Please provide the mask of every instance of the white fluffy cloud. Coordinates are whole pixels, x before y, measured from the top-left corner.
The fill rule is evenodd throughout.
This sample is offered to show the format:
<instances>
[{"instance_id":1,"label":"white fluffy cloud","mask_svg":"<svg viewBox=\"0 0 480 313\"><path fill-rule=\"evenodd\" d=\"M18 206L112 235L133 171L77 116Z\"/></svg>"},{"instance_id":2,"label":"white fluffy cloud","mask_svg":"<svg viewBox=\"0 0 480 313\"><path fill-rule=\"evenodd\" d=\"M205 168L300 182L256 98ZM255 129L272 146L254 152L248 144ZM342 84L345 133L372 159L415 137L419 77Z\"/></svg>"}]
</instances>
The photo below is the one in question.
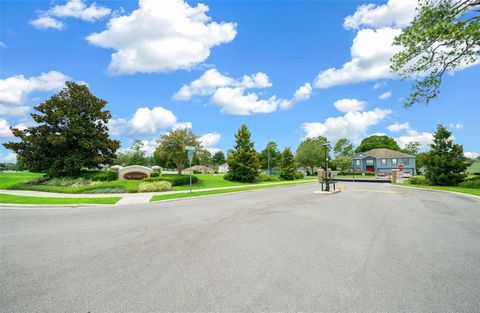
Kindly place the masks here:
<instances>
[{"instance_id":1,"label":"white fluffy cloud","mask_svg":"<svg viewBox=\"0 0 480 313\"><path fill-rule=\"evenodd\" d=\"M386 128L391 132L399 132L403 130L409 130L410 128L410 126L408 122L403 123L401 124L397 122L395 123L390 125Z\"/></svg>"},{"instance_id":2,"label":"white fluffy cloud","mask_svg":"<svg viewBox=\"0 0 480 313\"><path fill-rule=\"evenodd\" d=\"M385 4L381 5L369 4L359 6L354 14L346 17L344 21L344 27L347 29L357 29L361 27L371 27L375 28L384 27L390 27L401 28L407 26L414 19L416 12L416 8L418 4L418 0L390 0Z\"/></svg>"},{"instance_id":3,"label":"white fluffy cloud","mask_svg":"<svg viewBox=\"0 0 480 313\"><path fill-rule=\"evenodd\" d=\"M339 100L334 103L334 107L339 111L345 113L352 111L363 111L366 105L366 102L364 101L359 100L355 99L342 99L340 100Z\"/></svg>"},{"instance_id":4,"label":"white fluffy cloud","mask_svg":"<svg viewBox=\"0 0 480 313\"><path fill-rule=\"evenodd\" d=\"M0 155L0 162L3 163L16 163L16 154L12 152L11 152L6 155Z\"/></svg>"},{"instance_id":5,"label":"white fluffy cloud","mask_svg":"<svg viewBox=\"0 0 480 313\"><path fill-rule=\"evenodd\" d=\"M479 157L480 155L480 153L474 152L464 152L464 156L467 158L471 159L475 159Z\"/></svg>"},{"instance_id":6,"label":"white fluffy cloud","mask_svg":"<svg viewBox=\"0 0 480 313\"><path fill-rule=\"evenodd\" d=\"M215 46L232 41L236 35L236 23L214 22L206 15L209 7L201 3L194 7L182 0L164 0L160 1L148 0L139 0L139 7L130 14L111 18L107 30L89 35L87 39L90 43L101 47L116 50L113 54L109 68L111 72L126 74L132 74L138 72L163 72L181 69L189 69L198 64L203 62L209 57L211 49Z\"/></svg>"},{"instance_id":7,"label":"white fluffy cloud","mask_svg":"<svg viewBox=\"0 0 480 313\"><path fill-rule=\"evenodd\" d=\"M30 21L31 25L39 29L48 29L50 28L60 30L65 29L65 23L56 18L75 18L90 22L97 20L111 14L111 9L103 6L98 6L94 2L88 7L83 0L71 0L62 5L56 5L44 12L40 12L39 16L37 19Z\"/></svg>"},{"instance_id":8,"label":"white fluffy cloud","mask_svg":"<svg viewBox=\"0 0 480 313\"><path fill-rule=\"evenodd\" d=\"M401 147L405 147L405 145L411 142L416 142L420 143L423 148L427 147L428 145L432 143L433 139L433 134L429 132L419 132L415 130L411 129L406 130L406 134L395 139L397 142Z\"/></svg>"},{"instance_id":9,"label":"white fluffy cloud","mask_svg":"<svg viewBox=\"0 0 480 313\"><path fill-rule=\"evenodd\" d=\"M65 28L65 24L63 22L49 16L41 16L36 19L30 21L29 23L36 28L39 29L45 30L46 29L54 29L61 30Z\"/></svg>"},{"instance_id":10,"label":"white fluffy cloud","mask_svg":"<svg viewBox=\"0 0 480 313\"><path fill-rule=\"evenodd\" d=\"M63 18L68 17L77 18L85 21L92 22L96 20L104 17L110 15L112 9L105 7L101 6L97 6L95 2L88 6L81 0L69 0L66 4L62 5L56 5L49 10L47 14L54 16Z\"/></svg>"},{"instance_id":11,"label":"white fluffy cloud","mask_svg":"<svg viewBox=\"0 0 480 313\"><path fill-rule=\"evenodd\" d=\"M245 88L262 88L271 87L272 85L267 74L260 72L250 75L244 75L241 79L236 79L223 75L216 69L209 69L199 78L186 85L182 86L172 97L173 100L185 101L190 99L194 96L208 96L213 94L218 88L227 86Z\"/></svg>"},{"instance_id":12,"label":"white fluffy cloud","mask_svg":"<svg viewBox=\"0 0 480 313\"><path fill-rule=\"evenodd\" d=\"M267 74L260 72L250 75L245 75L240 78L234 78L221 74L217 69L208 69L202 76L188 84L182 86L172 97L173 100L182 101L188 100L195 96L211 96L210 101L213 104L221 107L221 112L236 115L247 115L263 113L270 113L279 109L287 109L299 102L308 100L312 94L312 87L309 82L297 89L291 99L283 99L272 96L267 99L261 99L256 92L247 91L248 89L272 87L272 85Z\"/></svg>"},{"instance_id":13,"label":"white fluffy cloud","mask_svg":"<svg viewBox=\"0 0 480 313\"><path fill-rule=\"evenodd\" d=\"M460 129L464 127L465 126L461 123L451 123L450 126L450 128L455 129Z\"/></svg>"},{"instance_id":14,"label":"white fluffy cloud","mask_svg":"<svg viewBox=\"0 0 480 313\"><path fill-rule=\"evenodd\" d=\"M7 138L12 137L12 133L10 129L10 126L7 120L3 119L0 118L0 138Z\"/></svg>"},{"instance_id":15,"label":"white fluffy cloud","mask_svg":"<svg viewBox=\"0 0 480 313\"><path fill-rule=\"evenodd\" d=\"M181 123L177 123L177 118L172 111L159 106L151 109L147 107L142 107L137 109L132 118L129 119L125 118L111 118L108 124L110 135L119 135L123 133L128 133L134 135L156 135L159 130L174 127L179 127ZM182 126L189 125L191 128L191 123L185 121Z\"/></svg>"},{"instance_id":16,"label":"white fluffy cloud","mask_svg":"<svg viewBox=\"0 0 480 313\"><path fill-rule=\"evenodd\" d=\"M202 146L213 154L214 153L218 151L220 151L221 150L215 147L219 142L221 139L221 134L217 133L218 132L214 132L212 133L207 133L203 135L199 138L199 142L200 141Z\"/></svg>"},{"instance_id":17,"label":"white fluffy cloud","mask_svg":"<svg viewBox=\"0 0 480 313\"><path fill-rule=\"evenodd\" d=\"M392 96L392 92L390 91L386 91L388 92L385 92L379 95L378 99L381 100L385 100L391 97Z\"/></svg>"},{"instance_id":18,"label":"white fluffy cloud","mask_svg":"<svg viewBox=\"0 0 480 313\"><path fill-rule=\"evenodd\" d=\"M26 104L28 96L33 92L42 91L56 91L62 88L69 77L57 71L51 71L47 73L43 73L39 76L25 78L24 75L18 75L9 77L5 79L0 79L0 115L23 116L29 111L29 107Z\"/></svg>"},{"instance_id":19,"label":"white fluffy cloud","mask_svg":"<svg viewBox=\"0 0 480 313\"><path fill-rule=\"evenodd\" d=\"M374 110L362 112L358 111L349 111L344 116L332 117L325 119L323 123L317 122L303 123L302 128L306 137L326 136L330 142L334 142L341 138L347 138L355 142L359 142L361 138L365 136L369 128L379 123L392 113L392 111L388 109L383 109L375 108Z\"/></svg>"},{"instance_id":20,"label":"white fluffy cloud","mask_svg":"<svg viewBox=\"0 0 480 313\"><path fill-rule=\"evenodd\" d=\"M401 29L385 28L376 30L370 29L363 29L359 31L353 41L351 49L351 60L346 63L340 68L330 68L320 73L316 78L314 86L318 88L328 88L333 86L359 82L394 77L390 70L390 60L393 55L400 50L400 47L392 46L393 38L401 33Z\"/></svg>"},{"instance_id":21,"label":"white fluffy cloud","mask_svg":"<svg viewBox=\"0 0 480 313\"><path fill-rule=\"evenodd\" d=\"M192 123L190 122L177 122L172 126L172 130L185 129L191 129L192 127Z\"/></svg>"}]
</instances>

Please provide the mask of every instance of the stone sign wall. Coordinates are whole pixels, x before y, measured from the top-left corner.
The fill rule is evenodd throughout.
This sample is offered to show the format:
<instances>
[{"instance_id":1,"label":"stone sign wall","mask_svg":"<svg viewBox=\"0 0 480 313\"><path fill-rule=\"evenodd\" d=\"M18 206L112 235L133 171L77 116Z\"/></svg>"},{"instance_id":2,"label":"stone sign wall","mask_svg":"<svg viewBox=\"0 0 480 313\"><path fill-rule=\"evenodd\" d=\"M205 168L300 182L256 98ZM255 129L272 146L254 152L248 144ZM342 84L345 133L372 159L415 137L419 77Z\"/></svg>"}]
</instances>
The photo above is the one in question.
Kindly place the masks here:
<instances>
[{"instance_id":1,"label":"stone sign wall","mask_svg":"<svg viewBox=\"0 0 480 313\"><path fill-rule=\"evenodd\" d=\"M140 180L150 176L150 175L153 171L151 168L143 166L135 165L130 166L124 167L120 169L118 175L118 179L122 180L126 179L129 180Z\"/></svg>"}]
</instances>

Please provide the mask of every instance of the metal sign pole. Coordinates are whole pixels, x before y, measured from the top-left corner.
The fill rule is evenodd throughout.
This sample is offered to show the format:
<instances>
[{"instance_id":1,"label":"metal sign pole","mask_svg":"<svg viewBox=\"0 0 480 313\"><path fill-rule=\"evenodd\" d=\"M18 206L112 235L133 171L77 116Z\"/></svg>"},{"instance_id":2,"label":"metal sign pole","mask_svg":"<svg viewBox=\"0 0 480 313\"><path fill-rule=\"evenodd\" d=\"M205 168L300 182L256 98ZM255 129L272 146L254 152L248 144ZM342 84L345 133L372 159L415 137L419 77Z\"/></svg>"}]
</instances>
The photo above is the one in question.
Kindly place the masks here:
<instances>
[{"instance_id":1,"label":"metal sign pole","mask_svg":"<svg viewBox=\"0 0 480 313\"><path fill-rule=\"evenodd\" d=\"M194 147L188 146L190 147L186 147L187 155L189 160L190 172L189 183L190 181L190 193L192 193L192 162L193 156L195 149L195 147Z\"/></svg>"},{"instance_id":2,"label":"metal sign pole","mask_svg":"<svg viewBox=\"0 0 480 313\"><path fill-rule=\"evenodd\" d=\"M192 161L190 158L189 162L190 170L190 193L192 193Z\"/></svg>"}]
</instances>

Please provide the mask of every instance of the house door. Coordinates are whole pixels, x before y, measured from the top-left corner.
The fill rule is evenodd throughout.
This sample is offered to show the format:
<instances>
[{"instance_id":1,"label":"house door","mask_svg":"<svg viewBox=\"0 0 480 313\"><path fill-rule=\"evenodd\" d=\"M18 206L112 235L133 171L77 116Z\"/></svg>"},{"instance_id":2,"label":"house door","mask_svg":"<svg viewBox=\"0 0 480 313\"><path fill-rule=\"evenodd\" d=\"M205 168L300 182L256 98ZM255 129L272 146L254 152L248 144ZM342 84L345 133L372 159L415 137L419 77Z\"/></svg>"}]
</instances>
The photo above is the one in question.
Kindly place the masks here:
<instances>
[{"instance_id":1,"label":"house door","mask_svg":"<svg viewBox=\"0 0 480 313\"><path fill-rule=\"evenodd\" d=\"M367 165L366 167L366 171L369 172L374 172L375 170L374 171L374 166L372 165Z\"/></svg>"}]
</instances>

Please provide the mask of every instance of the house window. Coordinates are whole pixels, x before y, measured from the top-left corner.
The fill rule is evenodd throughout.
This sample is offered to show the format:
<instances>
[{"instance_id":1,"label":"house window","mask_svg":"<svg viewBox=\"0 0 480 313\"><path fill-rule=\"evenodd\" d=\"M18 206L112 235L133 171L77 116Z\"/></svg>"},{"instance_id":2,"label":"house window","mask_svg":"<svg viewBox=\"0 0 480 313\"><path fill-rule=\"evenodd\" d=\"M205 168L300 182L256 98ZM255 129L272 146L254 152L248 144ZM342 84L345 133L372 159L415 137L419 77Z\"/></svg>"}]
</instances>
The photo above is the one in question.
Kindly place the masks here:
<instances>
[{"instance_id":1,"label":"house window","mask_svg":"<svg viewBox=\"0 0 480 313\"><path fill-rule=\"evenodd\" d=\"M373 160L369 159L367 160L366 161L366 165L370 166L374 164Z\"/></svg>"},{"instance_id":2,"label":"house window","mask_svg":"<svg viewBox=\"0 0 480 313\"><path fill-rule=\"evenodd\" d=\"M387 165L387 159L383 158L382 160L381 158L381 165L383 166Z\"/></svg>"},{"instance_id":3,"label":"house window","mask_svg":"<svg viewBox=\"0 0 480 313\"><path fill-rule=\"evenodd\" d=\"M356 166L360 166L360 160L355 160L355 164Z\"/></svg>"},{"instance_id":4,"label":"house window","mask_svg":"<svg viewBox=\"0 0 480 313\"><path fill-rule=\"evenodd\" d=\"M409 159L407 158L403 158L402 161L403 164L408 165L409 163Z\"/></svg>"},{"instance_id":5,"label":"house window","mask_svg":"<svg viewBox=\"0 0 480 313\"><path fill-rule=\"evenodd\" d=\"M395 158L393 159L392 160L392 165L397 165L397 159Z\"/></svg>"}]
</instances>

